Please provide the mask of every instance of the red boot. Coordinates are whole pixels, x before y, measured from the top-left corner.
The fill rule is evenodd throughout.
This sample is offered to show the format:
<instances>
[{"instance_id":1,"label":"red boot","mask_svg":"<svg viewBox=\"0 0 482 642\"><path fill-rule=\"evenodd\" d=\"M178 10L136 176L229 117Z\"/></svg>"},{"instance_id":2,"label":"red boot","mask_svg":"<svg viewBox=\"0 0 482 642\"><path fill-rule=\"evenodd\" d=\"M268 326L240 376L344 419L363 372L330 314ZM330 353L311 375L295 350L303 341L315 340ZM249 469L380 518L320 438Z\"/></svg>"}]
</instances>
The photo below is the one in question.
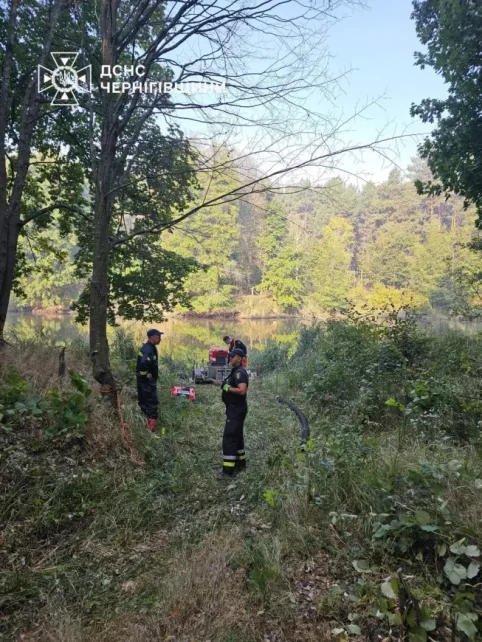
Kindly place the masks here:
<instances>
[{"instance_id":1,"label":"red boot","mask_svg":"<svg viewBox=\"0 0 482 642\"><path fill-rule=\"evenodd\" d=\"M151 432L155 433L157 430L157 428L158 420L153 418L148 418L147 421L148 428Z\"/></svg>"}]
</instances>

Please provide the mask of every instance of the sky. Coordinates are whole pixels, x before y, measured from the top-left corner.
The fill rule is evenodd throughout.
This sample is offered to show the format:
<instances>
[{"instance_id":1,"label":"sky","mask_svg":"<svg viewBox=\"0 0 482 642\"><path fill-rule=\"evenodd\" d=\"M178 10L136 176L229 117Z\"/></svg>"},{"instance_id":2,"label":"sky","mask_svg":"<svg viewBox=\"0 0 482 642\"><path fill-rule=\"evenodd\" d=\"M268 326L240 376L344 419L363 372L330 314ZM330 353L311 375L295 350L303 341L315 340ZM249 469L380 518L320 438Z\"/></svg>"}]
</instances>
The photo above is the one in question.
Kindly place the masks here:
<instances>
[{"instance_id":1,"label":"sky","mask_svg":"<svg viewBox=\"0 0 482 642\"><path fill-rule=\"evenodd\" d=\"M336 174L361 186L365 180L380 182L386 179L391 169L398 166L403 172L417 153L417 146L432 127L410 117L410 107L426 98L445 98L447 90L441 78L430 68L422 70L414 64L414 53L424 49L417 37L414 22L411 18L412 0L361 0L367 7L343 8L344 17L329 27L327 39L314 37L312 50L308 38L305 51L291 48L298 55L303 71L314 72L308 79L317 86L293 97L298 109L292 116L284 114L291 137L286 144L284 138L278 145L270 146L272 132L269 127L263 127L263 106L254 101L251 111L239 112L249 116L249 125L236 131L219 126L220 136L241 155L252 153L262 171L266 173L288 166L296 166L300 160L352 146L370 144L378 138L405 137L384 146L382 155L371 151L358 152L354 155L335 156L336 167L306 167L279 177L281 184L295 184L299 179L309 178L314 184L321 184ZM239 55L250 75L250 81L256 84L256 73L262 83L265 70L272 64L278 65L290 48L293 41L280 42L268 29L265 35L254 29L247 39L246 59ZM330 57L328 77L342 77L333 104L327 99L320 84L324 79L324 57L325 48ZM210 118L200 123L196 120L187 133L194 138L207 132L210 137ZM291 2L281 6L280 13L287 22L299 12L300 2ZM327 135L335 120L350 121L338 138ZM321 125L315 134L311 123L306 124L305 107ZM349 119L365 105L371 105L354 120ZM186 46L184 52L188 61L192 56L191 47ZM297 70L287 62L285 68L295 75ZM273 157L262 152L266 149L274 151ZM312 26L314 33L318 35L318 26ZM271 102L265 112L271 115ZM258 117L258 127L251 127ZM316 7L316 3L301 4ZM218 115L214 112L214 123Z\"/></svg>"},{"instance_id":2,"label":"sky","mask_svg":"<svg viewBox=\"0 0 482 642\"><path fill-rule=\"evenodd\" d=\"M342 70L353 69L343 84L344 93L336 100L348 114L356 104L382 96L378 106L371 107L367 113L371 119L358 119L352 128L350 140L368 141L374 138L379 130L384 130L389 135L396 131L397 135L405 131L412 133L427 133L430 128L418 119L412 120L409 113L411 103L418 103L424 98L444 98L448 92L442 80L430 67L422 70L414 65L414 52L424 50L417 37L414 21L409 18L412 11L412 0L366 0L369 8L355 10L347 17L334 26L330 33L328 44L330 52L334 57L332 68ZM365 154L363 164L349 163L350 169L357 173L361 171L370 175L377 182L385 178L392 167L372 154ZM407 140L391 156L404 170L416 152L417 141Z\"/></svg>"}]
</instances>

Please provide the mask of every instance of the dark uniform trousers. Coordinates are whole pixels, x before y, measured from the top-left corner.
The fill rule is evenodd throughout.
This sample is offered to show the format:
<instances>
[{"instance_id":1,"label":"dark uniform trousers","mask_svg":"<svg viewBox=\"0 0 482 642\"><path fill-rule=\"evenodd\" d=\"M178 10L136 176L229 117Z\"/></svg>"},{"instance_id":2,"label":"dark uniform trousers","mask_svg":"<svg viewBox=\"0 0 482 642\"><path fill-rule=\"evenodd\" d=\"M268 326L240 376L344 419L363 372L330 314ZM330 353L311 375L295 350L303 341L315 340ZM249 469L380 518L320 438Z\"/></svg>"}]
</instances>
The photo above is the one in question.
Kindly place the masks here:
<instances>
[{"instance_id":1,"label":"dark uniform trousers","mask_svg":"<svg viewBox=\"0 0 482 642\"><path fill-rule=\"evenodd\" d=\"M158 414L157 380L158 376L158 355L156 346L147 341L140 349L138 353L136 368L136 372L138 399L138 403L142 413L148 420L157 420ZM156 428L151 426L151 430ZM152 425L156 422L152 421ZM148 377L149 373L152 376Z\"/></svg>"},{"instance_id":2,"label":"dark uniform trousers","mask_svg":"<svg viewBox=\"0 0 482 642\"><path fill-rule=\"evenodd\" d=\"M242 469L246 467L246 456L244 446L244 423L248 410L247 404L226 404L226 420L223 437L223 473L233 475L236 469Z\"/></svg>"},{"instance_id":3,"label":"dark uniform trousers","mask_svg":"<svg viewBox=\"0 0 482 642\"><path fill-rule=\"evenodd\" d=\"M137 384L138 400L139 406L143 414L149 419L157 419L158 415L158 402L156 381L151 380L145 377L138 375L137 378Z\"/></svg>"}]
</instances>

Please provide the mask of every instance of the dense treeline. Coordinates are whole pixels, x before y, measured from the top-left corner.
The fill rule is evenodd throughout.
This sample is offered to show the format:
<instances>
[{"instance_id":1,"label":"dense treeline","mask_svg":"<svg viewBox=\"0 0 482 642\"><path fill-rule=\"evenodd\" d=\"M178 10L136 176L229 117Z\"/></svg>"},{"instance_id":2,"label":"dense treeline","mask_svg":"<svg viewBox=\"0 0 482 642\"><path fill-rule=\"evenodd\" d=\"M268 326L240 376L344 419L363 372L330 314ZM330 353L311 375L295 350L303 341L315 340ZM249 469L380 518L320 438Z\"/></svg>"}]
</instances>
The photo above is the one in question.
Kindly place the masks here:
<instances>
[{"instance_id":1,"label":"dense treeline","mask_svg":"<svg viewBox=\"0 0 482 642\"><path fill-rule=\"evenodd\" d=\"M466 313L477 305L478 256L469 246L474 234L474 210L464 209L461 197L419 196L414 188L414 180L429 180L430 173L423 161L415 158L405 177L396 168L382 184L366 183L361 189L336 177L320 187L306 182L273 195L268 192L203 209L152 245L197 262L197 270L187 277L184 288L194 311L199 314L235 310L253 315L276 314L324 314L343 307L349 301L379 309L388 303L407 304L429 311ZM81 288L70 263L76 252L74 235L61 239L55 228L24 238L23 251L32 266L29 273L19 280L16 307L48 308L56 305L67 309ZM235 188L239 180L234 171L219 174L209 185L211 194L222 193ZM177 311L187 312L186 305Z\"/></svg>"}]
</instances>

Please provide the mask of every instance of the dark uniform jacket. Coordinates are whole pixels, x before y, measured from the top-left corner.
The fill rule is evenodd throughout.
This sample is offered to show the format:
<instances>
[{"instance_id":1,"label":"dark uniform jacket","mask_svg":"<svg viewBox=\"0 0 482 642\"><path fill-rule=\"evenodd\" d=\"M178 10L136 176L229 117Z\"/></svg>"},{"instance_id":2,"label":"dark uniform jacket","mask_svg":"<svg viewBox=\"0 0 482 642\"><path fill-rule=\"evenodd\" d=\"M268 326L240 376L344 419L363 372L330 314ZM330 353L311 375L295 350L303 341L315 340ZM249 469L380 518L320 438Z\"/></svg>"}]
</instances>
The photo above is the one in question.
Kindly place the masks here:
<instances>
[{"instance_id":1,"label":"dark uniform jacket","mask_svg":"<svg viewBox=\"0 0 482 642\"><path fill-rule=\"evenodd\" d=\"M150 342L146 342L140 349L138 353L136 368L136 372L137 376L146 379L149 372L152 374L152 380L157 382L158 374L158 354L156 346Z\"/></svg>"},{"instance_id":2,"label":"dark uniform jacket","mask_svg":"<svg viewBox=\"0 0 482 642\"><path fill-rule=\"evenodd\" d=\"M223 387L226 383L233 387L238 387L238 383L246 383L249 387L249 379L248 374L244 368L240 365L232 369L231 373L223 380L222 385ZM247 406L247 395L238 395L231 393L222 390L222 401L227 405L234 405Z\"/></svg>"},{"instance_id":3,"label":"dark uniform jacket","mask_svg":"<svg viewBox=\"0 0 482 642\"><path fill-rule=\"evenodd\" d=\"M237 339L233 339L230 341L229 348L230 352L236 348L239 348L244 351L246 357L247 353L247 349L245 344L241 341Z\"/></svg>"}]
</instances>

